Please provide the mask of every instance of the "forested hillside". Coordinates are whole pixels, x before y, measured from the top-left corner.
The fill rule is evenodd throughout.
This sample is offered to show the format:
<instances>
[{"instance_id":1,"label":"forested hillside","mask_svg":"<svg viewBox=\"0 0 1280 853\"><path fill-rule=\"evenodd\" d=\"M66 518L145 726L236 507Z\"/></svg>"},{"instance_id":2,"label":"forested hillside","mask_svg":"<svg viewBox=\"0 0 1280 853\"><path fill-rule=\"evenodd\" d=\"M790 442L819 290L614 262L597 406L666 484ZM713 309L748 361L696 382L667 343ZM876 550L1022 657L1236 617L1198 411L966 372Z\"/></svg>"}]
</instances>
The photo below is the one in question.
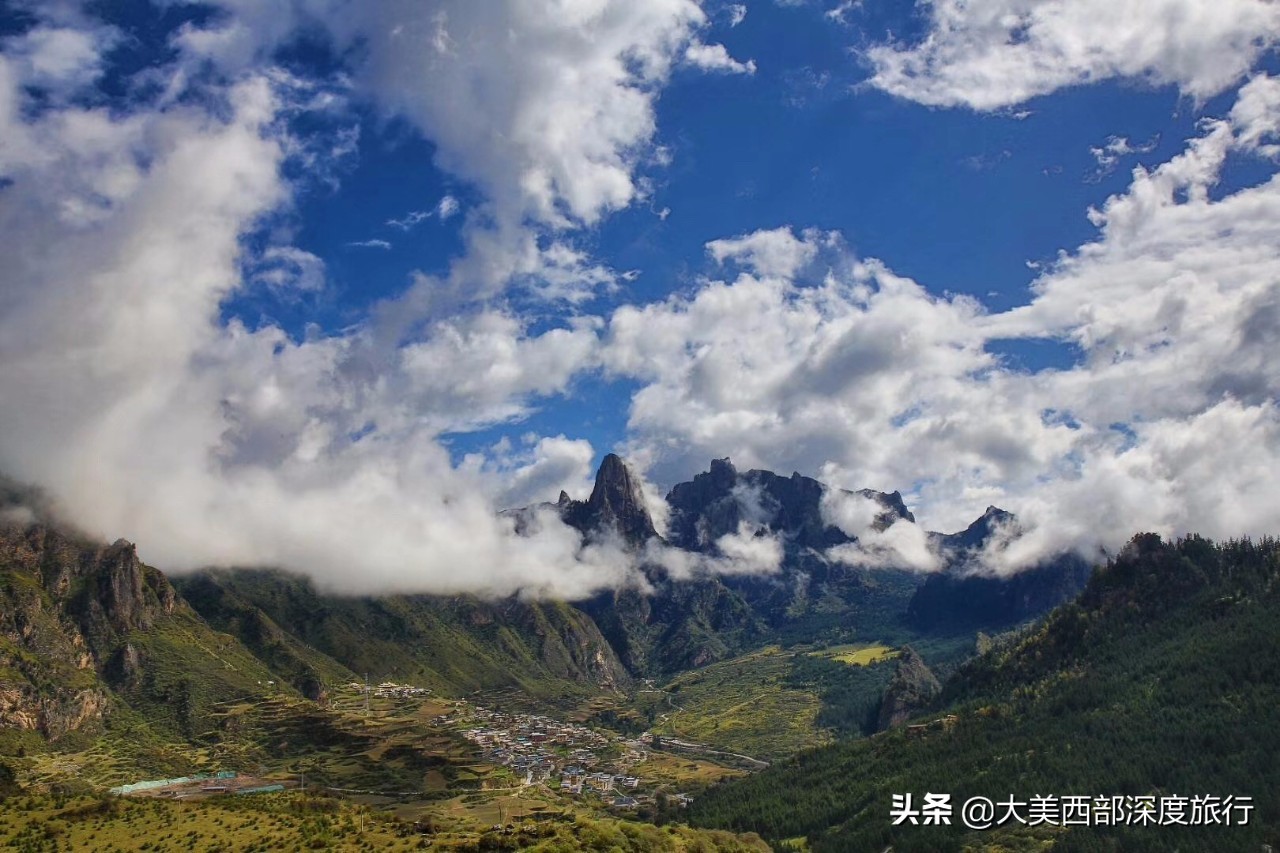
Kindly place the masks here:
<instances>
[{"instance_id":1,"label":"forested hillside","mask_svg":"<svg viewBox=\"0 0 1280 853\"><path fill-rule=\"evenodd\" d=\"M1274 784L1280 741L1275 711L1280 704L1280 543L1272 540L1213 543L1195 536L1172 544L1147 533L1135 538L1113 562L1097 571L1079 600L1054 612L1041 627L1003 643L966 665L946 684L939 707L920 721L956 714L954 725L894 732L811 751L756 776L720 786L696 802L690 817L696 824L757 831L776 842L807 837L812 850L881 850L1040 849L1035 844L1055 840L1054 850L1257 850L1280 839L1280 796ZM972 795L1007 801L1011 794L1024 802L1037 795L1251 796L1254 808L1248 825L1071 827L1009 825L978 833L960 825L958 806ZM893 826L889 813L893 793L950 793L956 814L951 826Z\"/></svg>"}]
</instances>

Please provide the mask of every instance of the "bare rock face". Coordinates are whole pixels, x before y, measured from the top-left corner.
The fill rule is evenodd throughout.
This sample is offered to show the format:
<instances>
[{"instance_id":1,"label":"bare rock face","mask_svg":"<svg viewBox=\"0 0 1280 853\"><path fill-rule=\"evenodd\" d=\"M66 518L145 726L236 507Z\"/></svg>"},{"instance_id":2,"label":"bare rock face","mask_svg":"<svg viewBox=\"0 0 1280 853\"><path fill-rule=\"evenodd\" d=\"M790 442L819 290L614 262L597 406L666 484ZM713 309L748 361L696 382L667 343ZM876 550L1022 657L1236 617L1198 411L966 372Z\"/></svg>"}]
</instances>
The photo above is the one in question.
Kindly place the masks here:
<instances>
[{"instance_id":1,"label":"bare rock face","mask_svg":"<svg viewBox=\"0 0 1280 853\"><path fill-rule=\"evenodd\" d=\"M620 457L610 453L604 459L598 471L593 490L587 501L574 501L562 492L557 506L566 522L584 533L615 531L629 544L640 544L658 535L646 505L640 483Z\"/></svg>"},{"instance_id":2,"label":"bare rock face","mask_svg":"<svg viewBox=\"0 0 1280 853\"><path fill-rule=\"evenodd\" d=\"M128 687L135 687L140 684L144 673L144 659L138 648L131 643L127 643L112 656L105 668L105 672L109 680L115 684Z\"/></svg>"},{"instance_id":3,"label":"bare rock face","mask_svg":"<svg viewBox=\"0 0 1280 853\"><path fill-rule=\"evenodd\" d=\"M939 694L941 687L937 679L914 649L908 646L903 649L894 677L884 693L879 716L879 728L883 730L901 725L915 713L925 708Z\"/></svg>"},{"instance_id":4,"label":"bare rock face","mask_svg":"<svg viewBox=\"0 0 1280 853\"><path fill-rule=\"evenodd\" d=\"M0 525L0 639L0 725L38 732L50 741L100 721L110 705L105 682L136 684L140 679L144 663L137 649L121 640L131 631L149 628L179 605L177 595L164 576L140 563L134 545L122 540L104 548L52 527L37 524L28 526Z\"/></svg>"},{"instance_id":5,"label":"bare rock face","mask_svg":"<svg viewBox=\"0 0 1280 853\"><path fill-rule=\"evenodd\" d=\"M108 710L109 700L105 691L99 689L69 690L57 688L51 693L40 694L30 685L0 687L0 726L25 731L36 731L50 741L90 724L99 722Z\"/></svg>"}]
</instances>

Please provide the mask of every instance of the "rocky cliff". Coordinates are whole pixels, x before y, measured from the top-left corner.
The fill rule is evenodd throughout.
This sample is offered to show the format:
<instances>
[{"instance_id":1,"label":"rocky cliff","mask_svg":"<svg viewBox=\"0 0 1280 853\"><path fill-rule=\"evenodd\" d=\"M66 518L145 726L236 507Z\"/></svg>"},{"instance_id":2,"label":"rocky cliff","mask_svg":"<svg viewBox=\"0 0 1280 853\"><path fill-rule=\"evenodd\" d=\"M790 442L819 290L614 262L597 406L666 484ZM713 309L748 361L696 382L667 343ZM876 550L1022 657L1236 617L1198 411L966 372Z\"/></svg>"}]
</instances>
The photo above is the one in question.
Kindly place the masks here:
<instances>
[{"instance_id":1,"label":"rocky cliff","mask_svg":"<svg viewBox=\"0 0 1280 853\"><path fill-rule=\"evenodd\" d=\"M901 652L894 675L884 694L879 714L879 729L883 730L901 725L917 712L927 707L941 692L941 684L916 651L907 645Z\"/></svg>"}]
</instances>

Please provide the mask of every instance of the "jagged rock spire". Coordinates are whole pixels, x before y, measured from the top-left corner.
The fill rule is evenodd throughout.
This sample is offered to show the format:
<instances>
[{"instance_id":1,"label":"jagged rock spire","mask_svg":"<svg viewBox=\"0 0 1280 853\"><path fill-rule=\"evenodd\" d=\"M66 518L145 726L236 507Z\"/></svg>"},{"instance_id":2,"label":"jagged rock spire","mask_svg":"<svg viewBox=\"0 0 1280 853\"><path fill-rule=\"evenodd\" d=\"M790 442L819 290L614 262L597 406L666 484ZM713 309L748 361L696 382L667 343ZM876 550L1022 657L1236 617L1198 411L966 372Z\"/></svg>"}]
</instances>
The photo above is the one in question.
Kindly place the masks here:
<instances>
[{"instance_id":1,"label":"jagged rock spire","mask_svg":"<svg viewBox=\"0 0 1280 853\"><path fill-rule=\"evenodd\" d=\"M607 454L599 468L591 495L586 502L567 501L564 495L559 503L567 522L585 533L597 532L612 529L634 545L658 535L646 505L640 483L620 457L614 454Z\"/></svg>"}]
</instances>

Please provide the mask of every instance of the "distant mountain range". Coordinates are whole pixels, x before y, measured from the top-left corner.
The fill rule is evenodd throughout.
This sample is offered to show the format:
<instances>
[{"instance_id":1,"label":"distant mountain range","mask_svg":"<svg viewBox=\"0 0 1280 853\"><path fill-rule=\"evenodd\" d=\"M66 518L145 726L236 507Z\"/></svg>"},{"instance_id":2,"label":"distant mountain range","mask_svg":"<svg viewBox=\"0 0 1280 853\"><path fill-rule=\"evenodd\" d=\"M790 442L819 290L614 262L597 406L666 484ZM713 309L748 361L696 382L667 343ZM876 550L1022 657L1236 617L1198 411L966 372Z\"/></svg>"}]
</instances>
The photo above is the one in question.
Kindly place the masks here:
<instances>
[{"instance_id":1,"label":"distant mountain range","mask_svg":"<svg viewBox=\"0 0 1280 853\"><path fill-rule=\"evenodd\" d=\"M664 676L710 663L769 642L828 641L1001 628L1033 617L1076 595L1088 576L1085 564L1067 557L1006 580L973 575L972 557L1005 518L989 513L961 534L934 537L949 564L927 579L902 567L855 567L828 558L829 549L858 541L827 521L822 505L829 488L798 473L786 478L763 470L740 472L726 459L670 491L667 536L660 538L636 478L618 456L605 457L588 500L545 504L586 537L614 535L639 553L652 545L715 558L726 535L774 537L781 547L780 565L771 574L675 576L656 563L641 566L650 588L622 587L576 603L427 595L344 597L325 594L304 576L268 569L210 570L172 579L141 563L129 542L104 546L49 524L12 522L0 528L0 725L51 740L101 727L116 708L131 708L167 734L189 736L205 730L208 707L271 682L295 694L324 702L329 685L365 676L412 681L449 696L510 686L537 697L627 688L635 678ZM842 492L875 502L878 528L916 522L898 493ZM510 510L519 522L530 509Z\"/></svg>"}]
</instances>

